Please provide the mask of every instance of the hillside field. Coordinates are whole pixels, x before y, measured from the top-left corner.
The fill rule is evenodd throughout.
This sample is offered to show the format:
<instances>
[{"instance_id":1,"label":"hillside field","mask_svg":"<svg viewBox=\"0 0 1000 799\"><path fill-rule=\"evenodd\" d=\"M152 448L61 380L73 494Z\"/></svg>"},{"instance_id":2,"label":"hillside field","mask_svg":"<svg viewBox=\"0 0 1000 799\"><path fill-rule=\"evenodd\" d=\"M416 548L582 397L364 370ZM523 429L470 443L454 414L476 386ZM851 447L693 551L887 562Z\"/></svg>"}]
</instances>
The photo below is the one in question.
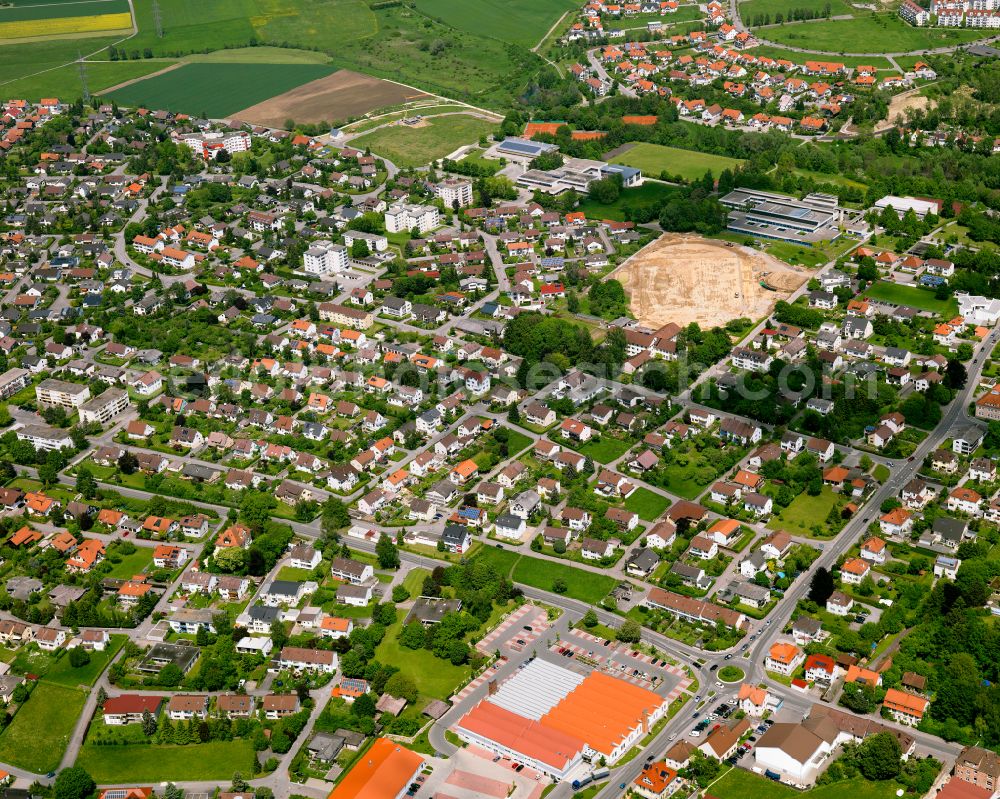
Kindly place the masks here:
<instances>
[{"instance_id":1,"label":"hillside field","mask_svg":"<svg viewBox=\"0 0 1000 799\"><path fill-rule=\"evenodd\" d=\"M769 27L762 30L760 35L774 43L823 51L833 54L844 52L857 53L880 53L890 49L895 52L917 51L969 42L989 36L990 32L986 30L924 27L920 28L910 26L894 14L881 14L873 17L869 14L846 20L824 20Z\"/></svg>"},{"instance_id":2,"label":"hillside field","mask_svg":"<svg viewBox=\"0 0 1000 799\"><path fill-rule=\"evenodd\" d=\"M658 178L664 169L670 176L679 176L685 180L692 181L703 177L706 171L711 170L716 177L725 169L732 169L743 163L738 159L648 143L638 143L626 151L613 157L611 162L641 169L644 175Z\"/></svg>"},{"instance_id":3,"label":"hillside field","mask_svg":"<svg viewBox=\"0 0 1000 799\"><path fill-rule=\"evenodd\" d=\"M460 30L475 34L483 34L528 48L536 46L553 24L567 11L578 8L579 4L570 0L511 0L504 2L497 0L466 0L460 4L450 0L416 0L415 5L422 12Z\"/></svg>"},{"instance_id":4,"label":"hillside field","mask_svg":"<svg viewBox=\"0 0 1000 799\"><path fill-rule=\"evenodd\" d=\"M206 114L212 118L221 118L304 83L330 74L335 70L331 67L313 64L256 64L188 63L175 70L140 81L109 94L107 98L124 105L139 105L196 115Z\"/></svg>"}]
</instances>

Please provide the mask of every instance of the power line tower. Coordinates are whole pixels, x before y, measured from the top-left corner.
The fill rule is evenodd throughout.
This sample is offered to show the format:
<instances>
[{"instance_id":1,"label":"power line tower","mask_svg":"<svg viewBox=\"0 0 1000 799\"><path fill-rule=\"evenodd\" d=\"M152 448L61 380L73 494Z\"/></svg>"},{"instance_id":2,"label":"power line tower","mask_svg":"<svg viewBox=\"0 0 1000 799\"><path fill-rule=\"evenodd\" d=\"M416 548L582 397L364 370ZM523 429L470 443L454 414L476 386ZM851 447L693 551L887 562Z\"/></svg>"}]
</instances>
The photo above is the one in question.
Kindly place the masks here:
<instances>
[{"instance_id":1,"label":"power line tower","mask_svg":"<svg viewBox=\"0 0 1000 799\"><path fill-rule=\"evenodd\" d=\"M163 38L163 31L160 10L158 0L153 0L152 8L155 30L158 38Z\"/></svg>"},{"instance_id":2,"label":"power line tower","mask_svg":"<svg viewBox=\"0 0 1000 799\"><path fill-rule=\"evenodd\" d=\"M88 87L86 69L86 65L79 50L78 51L78 57L77 61L78 65L78 70L82 91L82 98L84 103L89 103L91 98Z\"/></svg>"}]
</instances>

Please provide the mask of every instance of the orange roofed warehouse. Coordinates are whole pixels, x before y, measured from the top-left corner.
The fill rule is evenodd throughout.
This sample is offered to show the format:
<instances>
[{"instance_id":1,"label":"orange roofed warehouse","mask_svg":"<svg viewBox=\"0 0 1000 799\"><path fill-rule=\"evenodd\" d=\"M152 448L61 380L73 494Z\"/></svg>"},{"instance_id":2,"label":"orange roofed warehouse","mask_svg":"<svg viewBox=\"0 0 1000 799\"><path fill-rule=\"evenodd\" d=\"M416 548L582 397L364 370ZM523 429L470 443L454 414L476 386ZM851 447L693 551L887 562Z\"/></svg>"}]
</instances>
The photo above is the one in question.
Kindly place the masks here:
<instances>
[{"instance_id":1,"label":"orange roofed warehouse","mask_svg":"<svg viewBox=\"0 0 1000 799\"><path fill-rule=\"evenodd\" d=\"M599 672L584 676L547 661L535 659L502 684L487 698L474 707L456 726L456 733L464 739L529 766L557 779L563 779L584 760L595 760L603 755L610 765L633 746L665 713L669 704L666 698L648 690Z\"/></svg>"},{"instance_id":2,"label":"orange roofed warehouse","mask_svg":"<svg viewBox=\"0 0 1000 799\"><path fill-rule=\"evenodd\" d=\"M400 799L423 766L423 757L386 738L378 738L369 749L355 764L344 778L329 795L328 799Z\"/></svg>"}]
</instances>

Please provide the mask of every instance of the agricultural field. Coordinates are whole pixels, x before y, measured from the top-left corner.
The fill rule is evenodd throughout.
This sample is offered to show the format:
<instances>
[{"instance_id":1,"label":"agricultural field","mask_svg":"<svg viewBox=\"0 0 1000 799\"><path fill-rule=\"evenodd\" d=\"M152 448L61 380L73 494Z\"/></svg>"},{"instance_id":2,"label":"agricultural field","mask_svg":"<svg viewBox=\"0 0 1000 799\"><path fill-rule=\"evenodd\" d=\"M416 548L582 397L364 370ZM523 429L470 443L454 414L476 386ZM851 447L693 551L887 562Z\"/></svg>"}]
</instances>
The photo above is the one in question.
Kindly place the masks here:
<instances>
[{"instance_id":1,"label":"agricultural field","mask_svg":"<svg viewBox=\"0 0 1000 799\"><path fill-rule=\"evenodd\" d=\"M419 126L392 125L367 133L351 141L351 146L364 150L369 149L376 154L387 158L399 167L415 167L446 156L464 144L474 143L483 136L491 134L495 129L495 124L484 119L465 114L448 114L425 120Z\"/></svg>"},{"instance_id":2,"label":"agricultural field","mask_svg":"<svg viewBox=\"0 0 1000 799\"><path fill-rule=\"evenodd\" d=\"M78 65L70 64L31 76L17 79L0 85L0 97L15 97L36 101L44 97L54 96L64 98L74 98L81 95L82 89ZM175 62L160 60L140 60L142 61L86 62L86 76L90 93L98 95L107 89L129 81L139 79L170 67Z\"/></svg>"},{"instance_id":3,"label":"agricultural field","mask_svg":"<svg viewBox=\"0 0 1000 799\"><path fill-rule=\"evenodd\" d=\"M425 14L460 30L475 34L486 32L492 37L528 48L536 46L553 24L567 11L577 9L579 5L571 0L510 0L504 3L493 0L469 0L458 5L451 0L416 0L415 7Z\"/></svg>"},{"instance_id":4,"label":"agricultural field","mask_svg":"<svg viewBox=\"0 0 1000 799\"><path fill-rule=\"evenodd\" d=\"M38 37L52 38L71 34L76 37L111 31L131 31L133 22L127 0L83 0L79 2L52 2L24 3L0 7L0 40L28 39Z\"/></svg>"},{"instance_id":5,"label":"agricultural field","mask_svg":"<svg viewBox=\"0 0 1000 799\"><path fill-rule=\"evenodd\" d=\"M240 110L299 85L328 75L333 71L331 67L313 64L238 64L188 63L174 70L139 81L111 93L106 97L123 105L144 105L154 108L218 118L229 116Z\"/></svg>"},{"instance_id":6,"label":"agricultural field","mask_svg":"<svg viewBox=\"0 0 1000 799\"><path fill-rule=\"evenodd\" d=\"M398 105L430 97L422 92L394 82L383 80L347 70L339 70L332 74L309 82L239 111L236 115L241 120L267 126L282 127L289 118L301 123L334 122L360 116L374 109Z\"/></svg>"},{"instance_id":7,"label":"agricultural field","mask_svg":"<svg viewBox=\"0 0 1000 799\"><path fill-rule=\"evenodd\" d=\"M639 168L646 176L659 177L664 171L671 177L679 177L686 181L699 180L709 169L716 176L725 169L734 169L742 164L741 160L724 156L698 152L649 143L637 143L624 152L620 152L611 159L611 162Z\"/></svg>"},{"instance_id":8,"label":"agricultural field","mask_svg":"<svg viewBox=\"0 0 1000 799\"><path fill-rule=\"evenodd\" d=\"M974 41L988 35L987 31L948 28L914 27L905 23L894 14L882 14L877 16L867 15L847 20L821 20L789 25L768 27L762 34L768 41L835 54L848 52L859 54L884 52L888 41L893 51L912 52Z\"/></svg>"}]
</instances>

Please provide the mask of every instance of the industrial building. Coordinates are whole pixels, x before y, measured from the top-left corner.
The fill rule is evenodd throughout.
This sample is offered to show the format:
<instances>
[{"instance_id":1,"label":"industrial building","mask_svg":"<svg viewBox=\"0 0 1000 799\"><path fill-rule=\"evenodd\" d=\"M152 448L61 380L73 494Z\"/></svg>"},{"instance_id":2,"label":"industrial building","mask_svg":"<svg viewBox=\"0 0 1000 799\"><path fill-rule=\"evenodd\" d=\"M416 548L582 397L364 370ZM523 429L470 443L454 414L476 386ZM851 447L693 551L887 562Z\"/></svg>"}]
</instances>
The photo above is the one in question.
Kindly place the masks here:
<instances>
[{"instance_id":1,"label":"industrial building","mask_svg":"<svg viewBox=\"0 0 1000 799\"><path fill-rule=\"evenodd\" d=\"M455 732L463 739L538 770L556 779L564 779L583 763L603 758L612 764L647 733L668 708L668 700L654 692L600 672L584 675L547 661L536 658L499 686L491 686L490 695L458 722Z\"/></svg>"},{"instance_id":2,"label":"industrial building","mask_svg":"<svg viewBox=\"0 0 1000 799\"><path fill-rule=\"evenodd\" d=\"M917 217L921 219L930 214L940 215L941 207L941 202L936 200L929 200L910 197L901 197L889 195L876 201L874 208L880 211L890 207L900 216L912 210Z\"/></svg>"},{"instance_id":3,"label":"industrial building","mask_svg":"<svg viewBox=\"0 0 1000 799\"><path fill-rule=\"evenodd\" d=\"M559 150L558 145L534 141L517 137L508 137L493 148L496 154L508 157L522 158L530 160L540 155Z\"/></svg>"},{"instance_id":4,"label":"industrial building","mask_svg":"<svg viewBox=\"0 0 1000 799\"><path fill-rule=\"evenodd\" d=\"M809 246L820 241L836 239L840 234L838 226L844 215L836 196L814 192L800 200L790 196L752 189L736 189L720 199L721 204L730 209L728 230L760 238L792 242Z\"/></svg>"}]
</instances>

